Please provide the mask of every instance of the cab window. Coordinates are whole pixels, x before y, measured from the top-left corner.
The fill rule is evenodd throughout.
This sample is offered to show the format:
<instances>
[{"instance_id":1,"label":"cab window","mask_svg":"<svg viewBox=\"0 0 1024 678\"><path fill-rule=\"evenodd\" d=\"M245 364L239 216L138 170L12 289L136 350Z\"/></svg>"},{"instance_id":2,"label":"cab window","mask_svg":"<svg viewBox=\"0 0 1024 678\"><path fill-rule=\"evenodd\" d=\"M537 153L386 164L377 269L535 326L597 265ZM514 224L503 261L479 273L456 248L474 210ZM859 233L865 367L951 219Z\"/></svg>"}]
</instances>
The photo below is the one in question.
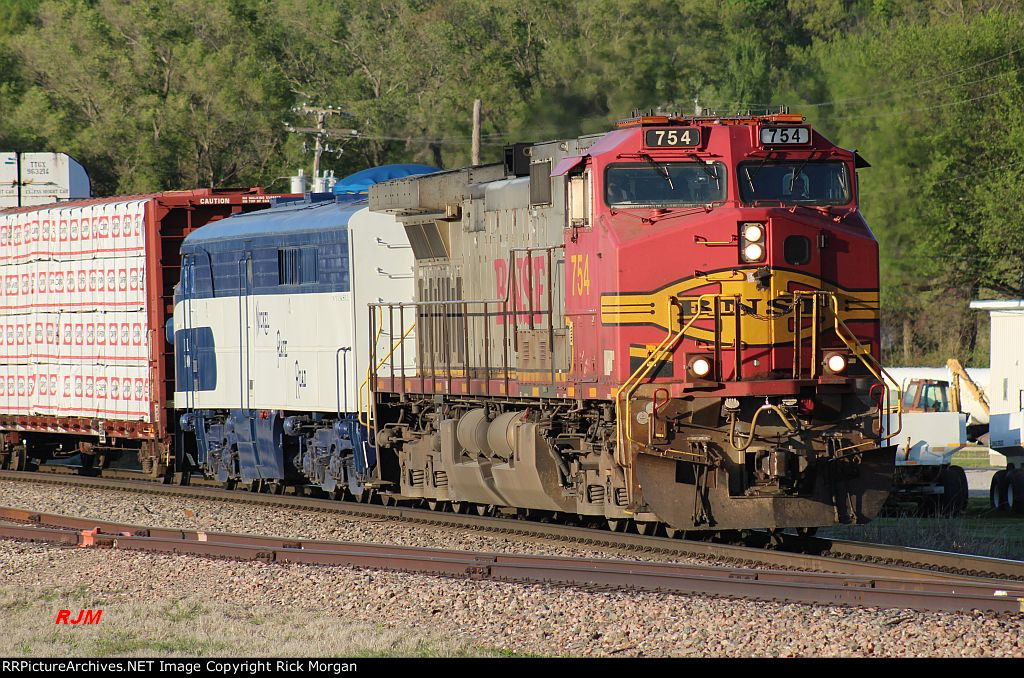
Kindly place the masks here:
<instances>
[{"instance_id":1,"label":"cab window","mask_svg":"<svg viewBox=\"0 0 1024 678\"><path fill-rule=\"evenodd\" d=\"M726 172L723 163L671 162L665 163L652 160L648 162L610 165L605 171L604 191L606 205L619 208L696 206L725 201L726 191Z\"/></svg>"}]
</instances>

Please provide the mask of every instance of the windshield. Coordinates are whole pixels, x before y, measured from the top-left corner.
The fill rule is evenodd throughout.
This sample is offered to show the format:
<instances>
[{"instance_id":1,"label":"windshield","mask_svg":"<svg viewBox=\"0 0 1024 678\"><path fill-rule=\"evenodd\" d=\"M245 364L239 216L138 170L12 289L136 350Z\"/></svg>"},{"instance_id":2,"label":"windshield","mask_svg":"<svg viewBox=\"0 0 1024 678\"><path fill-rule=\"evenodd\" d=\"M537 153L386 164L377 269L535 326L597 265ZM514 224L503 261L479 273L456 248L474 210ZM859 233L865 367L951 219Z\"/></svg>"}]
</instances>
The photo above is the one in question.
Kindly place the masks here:
<instances>
[{"instance_id":1,"label":"windshield","mask_svg":"<svg viewBox=\"0 0 1024 678\"><path fill-rule=\"evenodd\" d=\"M792 161L767 163L753 162L742 163L739 168L739 181L741 198L744 203L752 204L758 201L768 201L795 204L842 205L850 202L850 184L845 162L814 162Z\"/></svg>"},{"instance_id":2,"label":"windshield","mask_svg":"<svg viewBox=\"0 0 1024 678\"><path fill-rule=\"evenodd\" d=\"M605 200L610 207L668 207L706 204L725 201L725 167L720 163L707 164L694 162L682 163L664 163L651 160L641 163L619 164L608 166L605 175Z\"/></svg>"}]
</instances>

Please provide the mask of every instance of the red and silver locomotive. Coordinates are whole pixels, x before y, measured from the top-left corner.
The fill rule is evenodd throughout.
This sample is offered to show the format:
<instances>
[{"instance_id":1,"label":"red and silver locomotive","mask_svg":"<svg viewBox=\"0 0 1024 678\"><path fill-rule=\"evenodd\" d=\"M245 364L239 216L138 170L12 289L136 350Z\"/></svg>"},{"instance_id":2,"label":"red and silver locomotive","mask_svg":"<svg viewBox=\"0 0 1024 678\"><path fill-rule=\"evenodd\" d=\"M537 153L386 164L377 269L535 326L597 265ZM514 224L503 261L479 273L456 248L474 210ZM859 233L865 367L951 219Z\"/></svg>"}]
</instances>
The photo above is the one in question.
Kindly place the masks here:
<instances>
[{"instance_id":1,"label":"red and silver locomotive","mask_svg":"<svg viewBox=\"0 0 1024 678\"><path fill-rule=\"evenodd\" d=\"M505 162L386 182L370 188L370 209L393 214L404 224L415 258L415 301L371 304L370 426L379 456L370 486L389 496L425 499L431 506L592 518L619 528L631 522L643 533L665 525L672 531L807 527L871 520L881 507L892 483L894 449L884 438L884 373L879 362L879 275L877 243L857 207L856 169L867 165L855 152L836 147L795 114L756 116L639 116L602 135L509 147Z\"/></svg>"}]
</instances>

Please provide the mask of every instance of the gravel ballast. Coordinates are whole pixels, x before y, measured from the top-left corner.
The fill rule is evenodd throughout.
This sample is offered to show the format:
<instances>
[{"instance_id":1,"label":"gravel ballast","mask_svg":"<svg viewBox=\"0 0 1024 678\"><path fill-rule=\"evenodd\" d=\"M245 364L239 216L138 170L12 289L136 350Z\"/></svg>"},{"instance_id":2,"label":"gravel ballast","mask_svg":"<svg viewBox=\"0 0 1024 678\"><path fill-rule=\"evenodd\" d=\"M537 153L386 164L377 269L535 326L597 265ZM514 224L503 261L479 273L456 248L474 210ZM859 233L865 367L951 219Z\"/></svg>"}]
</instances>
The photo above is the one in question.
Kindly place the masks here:
<instances>
[{"instance_id":1,"label":"gravel ballast","mask_svg":"<svg viewBox=\"0 0 1024 678\"><path fill-rule=\"evenodd\" d=\"M5 574L3 586L51 593L53 613L62 606L62 594L75 584L85 587L105 610L104 623L116 623L119 601L143 601L159 610L182 601L228 603L255 611L264 618L287 612L321 625L386 629L399 638L430 633L442 646L478 648L470 653L510 652L542 655L689 656L1024 656L1024 618L969 614L925 613L742 601L698 596L590 591L535 585L518 585L336 567L244 563L197 558L0 542L0 566ZM55 627L51 615L39 619L39 633L52 639L65 631L92 632L92 628ZM210 648L217 654L254 653L244 635L238 646L221 644ZM341 648L319 645L298 653L337 653ZM139 638L132 647L146 649L145 639ZM195 629L197 622L188 618L181 623Z\"/></svg>"},{"instance_id":2,"label":"gravel ballast","mask_svg":"<svg viewBox=\"0 0 1024 678\"><path fill-rule=\"evenodd\" d=\"M559 541L422 524L408 524L393 520L303 510L230 503L223 501L94 489L51 484L0 480L0 505L45 513L51 513L145 526L266 535L294 539L364 542L485 552L606 558L611 557L707 564L708 559L661 553L652 555Z\"/></svg>"},{"instance_id":3,"label":"gravel ballast","mask_svg":"<svg viewBox=\"0 0 1024 678\"><path fill-rule=\"evenodd\" d=\"M489 654L505 652L548 655L695 656L1024 656L1024 618L975 614L929 613L758 602L709 597L631 592L601 592L537 585L519 585L347 568L270 564L0 542L1 591L33 594L40 608L38 632L52 643L43 647L24 640L5 655L51 651L63 632L44 611L87 593L106 607L104 623L114 624L122 605L145 603L161 610L178 603L235 606L256 611L263 619L290 614L326 629L386 629L394 638L411 640L389 646L393 652L439 654ZM388 542L406 545L586 556L609 555L597 548L364 519L219 502L6 481L0 483L4 506L155 526L256 533L295 538ZM251 642L244 633L237 654L265 653L329 654L344 650L332 644L330 632L308 647L297 636L288 647L259 645L260 629L254 625ZM159 644L155 649L170 654L208 653L228 655L237 644L220 639L216 645ZM114 654L155 651L137 638L128 644L102 644ZM193 619L176 622L189 629L205 628ZM428 629L433 646L418 639ZM103 633L78 626L77 633ZM352 650L377 654L379 649Z\"/></svg>"}]
</instances>

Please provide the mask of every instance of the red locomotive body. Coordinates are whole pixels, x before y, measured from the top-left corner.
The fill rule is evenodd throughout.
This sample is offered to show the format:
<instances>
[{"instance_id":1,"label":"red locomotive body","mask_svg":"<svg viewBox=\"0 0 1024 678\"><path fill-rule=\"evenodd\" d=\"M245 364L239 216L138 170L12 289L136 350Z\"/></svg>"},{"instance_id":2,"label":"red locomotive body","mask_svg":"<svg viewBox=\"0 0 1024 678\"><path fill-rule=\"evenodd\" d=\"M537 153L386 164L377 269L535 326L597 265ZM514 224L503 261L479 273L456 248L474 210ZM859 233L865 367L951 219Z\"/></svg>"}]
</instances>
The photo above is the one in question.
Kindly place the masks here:
<instances>
[{"instance_id":1,"label":"red locomotive body","mask_svg":"<svg viewBox=\"0 0 1024 678\"><path fill-rule=\"evenodd\" d=\"M878 245L857 208L857 153L836 147L795 114L729 117L647 116L629 120L605 135L510 148L505 165L478 167L382 184L371 190L371 209L393 212L405 223L416 258L417 298L414 304L380 304L372 313L379 348L372 373L381 491L445 503L602 517L616 527L631 519L640 529L711 529L805 527L868 520L878 512L890 488L894 454L882 438L884 372L879 364ZM415 340L394 340L415 319ZM414 375L406 366L413 350L419 363Z\"/></svg>"}]
</instances>

